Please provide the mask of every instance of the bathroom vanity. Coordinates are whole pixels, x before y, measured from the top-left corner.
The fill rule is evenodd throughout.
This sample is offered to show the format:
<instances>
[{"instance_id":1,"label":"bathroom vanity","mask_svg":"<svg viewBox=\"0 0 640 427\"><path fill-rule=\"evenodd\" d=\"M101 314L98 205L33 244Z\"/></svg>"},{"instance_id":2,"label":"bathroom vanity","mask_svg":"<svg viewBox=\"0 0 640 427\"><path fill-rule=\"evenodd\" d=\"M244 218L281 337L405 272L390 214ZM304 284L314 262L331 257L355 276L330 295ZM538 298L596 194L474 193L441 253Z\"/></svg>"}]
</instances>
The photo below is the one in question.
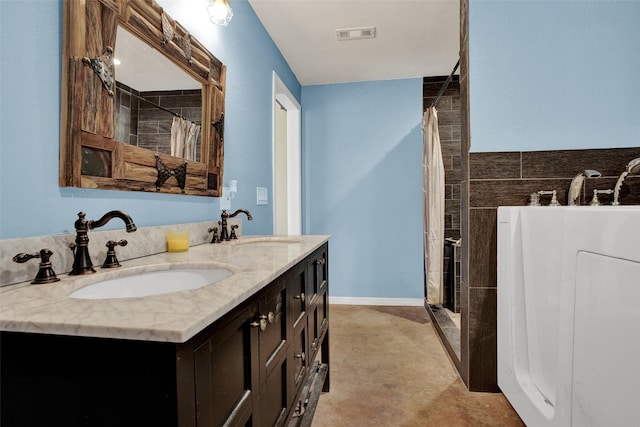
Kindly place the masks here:
<instances>
[{"instance_id":1,"label":"bathroom vanity","mask_svg":"<svg viewBox=\"0 0 640 427\"><path fill-rule=\"evenodd\" d=\"M13 285L0 290L2 425L38 426L43 425L87 426L238 426L309 425L320 390L329 391L328 236L301 236L293 238L243 238L229 243L197 246L184 253L164 253L127 261L122 269L78 277L63 276L61 281L50 285ZM76 290L106 278L166 268L203 268L212 266L232 270L232 276L199 289L135 298L101 299L75 299L68 296Z\"/></svg>"}]
</instances>

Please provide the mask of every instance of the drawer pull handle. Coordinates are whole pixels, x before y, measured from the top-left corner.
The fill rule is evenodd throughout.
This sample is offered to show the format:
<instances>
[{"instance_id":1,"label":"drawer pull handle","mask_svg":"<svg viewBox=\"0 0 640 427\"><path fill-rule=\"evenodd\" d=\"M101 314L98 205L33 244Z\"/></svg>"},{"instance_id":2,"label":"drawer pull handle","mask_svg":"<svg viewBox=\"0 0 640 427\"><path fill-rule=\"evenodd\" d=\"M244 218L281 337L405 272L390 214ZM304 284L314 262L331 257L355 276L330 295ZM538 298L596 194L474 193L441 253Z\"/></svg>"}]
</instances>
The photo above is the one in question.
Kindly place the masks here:
<instances>
[{"instance_id":1,"label":"drawer pull handle","mask_svg":"<svg viewBox=\"0 0 640 427\"><path fill-rule=\"evenodd\" d=\"M306 356L304 352L300 353L302 354L297 354L296 353L295 358L300 359L304 362L306 358Z\"/></svg>"},{"instance_id":2,"label":"drawer pull handle","mask_svg":"<svg viewBox=\"0 0 640 427\"><path fill-rule=\"evenodd\" d=\"M300 301L305 302L305 295L303 291L302 293L299 293L301 294L295 296L295 299L302 300Z\"/></svg>"},{"instance_id":3,"label":"drawer pull handle","mask_svg":"<svg viewBox=\"0 0 640 427\"><path fill-rule=\"evenodd\" d=\"M251 327L259 327L261 331L265 331L267 327L267 316L262 315L257 318L259 319L251 323L250 324Z\"/></svg>"}]
</instances>

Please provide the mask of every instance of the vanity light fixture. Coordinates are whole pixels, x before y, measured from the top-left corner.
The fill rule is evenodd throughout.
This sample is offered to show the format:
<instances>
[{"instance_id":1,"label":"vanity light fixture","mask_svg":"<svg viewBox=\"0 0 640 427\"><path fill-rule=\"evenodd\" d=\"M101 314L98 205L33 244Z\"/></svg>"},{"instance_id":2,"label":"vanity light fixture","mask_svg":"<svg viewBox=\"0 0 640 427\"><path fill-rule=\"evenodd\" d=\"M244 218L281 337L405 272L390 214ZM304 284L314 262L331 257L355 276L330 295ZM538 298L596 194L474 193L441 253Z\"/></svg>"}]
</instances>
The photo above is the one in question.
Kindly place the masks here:
<instances>
[{"instance_id":1,"label":"vanity light fixture","mask_svg":"<svg viewBox=\"0 0 640 427\"><path fill-rule=\"evenodd\" d=\"M211 0L211 4L207 8L210 19L212 23L223 26L227 26L231 20L233 16L233 12L227 0Z\"/></svg>"}]
</instances>

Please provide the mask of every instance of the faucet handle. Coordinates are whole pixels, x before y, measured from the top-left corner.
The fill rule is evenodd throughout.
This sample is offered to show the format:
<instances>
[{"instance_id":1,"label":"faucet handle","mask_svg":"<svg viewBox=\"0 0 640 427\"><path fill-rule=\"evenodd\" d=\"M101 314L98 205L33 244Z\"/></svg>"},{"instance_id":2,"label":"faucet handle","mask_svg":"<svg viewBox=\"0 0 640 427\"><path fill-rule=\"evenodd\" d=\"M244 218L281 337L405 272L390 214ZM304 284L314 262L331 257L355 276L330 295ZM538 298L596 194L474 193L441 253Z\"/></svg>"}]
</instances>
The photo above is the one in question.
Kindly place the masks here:
<instances>
[{"instance_id":1,"label":"faucet handle","mask_svg":"<svg viewBox=\"0 0 640 427\"><path fill-rule=\"evenodd\" d=\"M550 201L549 206L561 206L557 198L557 191L555 190L541 190L537 192L539 196L546 195L550 195L552 196Z\"/></svg>"},{"instance_id":2,"label":"faucet handle","mask_svg":"<svg viewBox=\"0 0 640 427\"><path fill-rule=\"evenodd\" d=\"M233 225L231 225L230 229L231 227L230 239L238 239L238 238L235 231L239 226L236 224Z\"/></svg>"},{"instance_id":3,"label":"faucet handle","mask_svg":"<svg viewBox=\"0 0 640 427\"><path fill-rule=\"evenodd\" d=\"M614 191L610 189L602 190L594 189L593 191L593 195L592 199L590 203L591 206L599 206L601 205L599 199L598 194L610 194L614 193Z\"/></svg>"},{"instance_id":4,"label":"faucet handle","mask_svg":"<svg viewBox=\"0 0 640 427\"><path fill-rule=\"evenodd\" d=\"M528 206L541 206L540 203L540 195L536 192L530 194L530 198Z\"/></svg>"},{"instance_id":5,"label":"faucet handle","mask_svg":"<svg viewBox=\"0 0 640 427\"><path fill-rule=\"evenodd\" d=\"M107 249L108 249L105 261L102 266L102 268L111 268L120 267L121 265L118 260L116 256L115 247L118 246L125 246L129 243L125 239L118 241L109 240L106 244Z\"/></svg>"},{"instance_id":6,"label":"faucet handle","mask_svg":"<svg viewBox=\"0 0 640 427\"><path fill-rule=\"evenodd\" d=\"M53 253L50 249L45 248L34 254L30 254L20 253L14 256L12 260L18 263L24 263L32 259L37 258L41 259L38 272L35 278L31 283L34 284L44 284L56 282L60 280L56 275L52 268L52 264L50 258Z\"/></svg>"},{"instance_id":7,"label":"faucet handle","mask_svg":"<svg viewBox=\"0 0 640 427\"><path fill-rule=\"evenodd\" d=\"M210 243L214 244L216 243L220 243L220 241L218 233L218 227L208 228L208 232L213 233L212 239Z\"/></svg>"}]
</instances>

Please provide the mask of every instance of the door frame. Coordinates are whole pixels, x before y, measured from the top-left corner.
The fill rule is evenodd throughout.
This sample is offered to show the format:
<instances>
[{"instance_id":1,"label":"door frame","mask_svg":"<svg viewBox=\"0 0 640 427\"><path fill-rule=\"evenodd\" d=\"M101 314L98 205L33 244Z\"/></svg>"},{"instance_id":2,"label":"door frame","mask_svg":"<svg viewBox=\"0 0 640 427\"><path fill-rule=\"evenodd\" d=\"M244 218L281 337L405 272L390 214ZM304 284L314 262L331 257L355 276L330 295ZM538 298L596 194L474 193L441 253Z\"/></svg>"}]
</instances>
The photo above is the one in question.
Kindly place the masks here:
<instances>
[{"instance_id":1,"label":"door frame","mask_svg":"<svg viewBox=\"0 0 640 427\"><path fill-rule=\"evenodd\" d=\"M301 107L299 103L279 77L273 70L272 129L272 161L273 215L273 229L275 235L276 225L276 194L278 190L276 186L275 154L276 146L276 102L283 106L287 112L287 190L287 235L300 235L302 230L301 187Z\"/></svg>"}]
</instances>

